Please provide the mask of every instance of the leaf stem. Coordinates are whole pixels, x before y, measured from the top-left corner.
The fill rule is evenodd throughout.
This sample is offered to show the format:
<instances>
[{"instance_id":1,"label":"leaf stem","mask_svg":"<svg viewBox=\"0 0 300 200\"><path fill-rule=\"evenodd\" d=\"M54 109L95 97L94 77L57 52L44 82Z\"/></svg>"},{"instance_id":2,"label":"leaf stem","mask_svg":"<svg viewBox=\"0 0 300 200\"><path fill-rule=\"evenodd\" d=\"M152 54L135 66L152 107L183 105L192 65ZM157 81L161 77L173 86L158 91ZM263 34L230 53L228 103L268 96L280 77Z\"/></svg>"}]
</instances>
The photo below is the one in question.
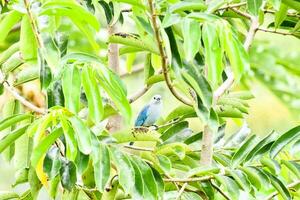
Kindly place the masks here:
<instances>
[{"instance_id":1,"label":"leaf stem","mask_svg":"<svg viewBox=\"0 0 300 200\"><path fill-rule=\"evenodd\" d=\"M218 186L211 181L210 180L211 185L223 196L226 200L230 200L230 199Z\"/></svg>"}]
</instances>

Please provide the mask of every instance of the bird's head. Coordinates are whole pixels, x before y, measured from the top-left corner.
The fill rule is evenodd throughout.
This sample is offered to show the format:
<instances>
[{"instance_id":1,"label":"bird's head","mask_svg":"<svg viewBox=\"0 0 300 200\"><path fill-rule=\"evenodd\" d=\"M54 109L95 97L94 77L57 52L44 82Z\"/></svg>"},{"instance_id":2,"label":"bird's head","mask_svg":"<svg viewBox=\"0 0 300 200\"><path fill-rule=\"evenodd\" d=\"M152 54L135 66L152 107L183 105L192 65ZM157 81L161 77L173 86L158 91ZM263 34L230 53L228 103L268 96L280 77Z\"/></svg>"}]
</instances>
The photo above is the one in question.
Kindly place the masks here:
<instances>
[{"instance_id":1,"label":"bird's head","mask_svg":"<svg viewBox=\"0 0 300 200\"><path fill-rule=\"evenodd\" d=\"M151 100L151 103L154 104L160 104L162 101L162 97L159 95L154 95Z\"/></svg>"}]
</instances>

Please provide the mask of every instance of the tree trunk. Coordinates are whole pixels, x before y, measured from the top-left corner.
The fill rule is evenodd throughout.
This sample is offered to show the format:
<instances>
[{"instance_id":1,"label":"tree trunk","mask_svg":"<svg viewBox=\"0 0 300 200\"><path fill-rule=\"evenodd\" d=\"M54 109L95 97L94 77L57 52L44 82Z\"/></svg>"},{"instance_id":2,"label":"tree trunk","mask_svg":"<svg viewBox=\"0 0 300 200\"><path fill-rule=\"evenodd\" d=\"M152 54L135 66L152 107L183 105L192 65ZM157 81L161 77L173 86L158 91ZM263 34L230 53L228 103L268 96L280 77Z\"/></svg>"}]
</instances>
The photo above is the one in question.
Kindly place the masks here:
<instances>
[{"instance_id":1,"label":"tree trunk","mask_svg":"<svg viewBox=\"0 0 300 200\"><path fill-rule=\"evenodd\" d=\"M119 48L117 44L109 43L108 48L108 62L109 68L110 68L117 74L119 74ZM122 123L122 118L118 113L117 115L111 116L106 127L109 132L114 132L121 129ZM111 26L109 24L108 29L108 34L111 35L115 33L115 29L116 29L115 25Z\"/></svg>"}]
</instances>

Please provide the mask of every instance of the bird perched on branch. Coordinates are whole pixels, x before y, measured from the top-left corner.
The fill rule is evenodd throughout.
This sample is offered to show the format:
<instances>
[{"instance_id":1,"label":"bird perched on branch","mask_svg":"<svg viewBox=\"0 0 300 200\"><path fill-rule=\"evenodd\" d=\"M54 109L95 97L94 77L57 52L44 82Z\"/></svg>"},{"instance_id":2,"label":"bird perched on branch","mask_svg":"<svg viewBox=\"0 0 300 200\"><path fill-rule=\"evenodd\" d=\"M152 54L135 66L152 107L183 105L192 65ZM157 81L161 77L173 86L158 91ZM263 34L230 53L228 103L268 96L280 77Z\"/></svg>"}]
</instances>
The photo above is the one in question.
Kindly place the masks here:
<instances>
[{"instance_id":1,"label":"bird perched on branch","mask_svg":"<svg viewBox=\"0 0 300 200\"><path fill-rule=\"evenodd\" d=\"M135 127L143 126L146 127L152 126L157 121L161 114L162 108L162 99L160 95L154 95L151 100L150 103L143 107L143 108L138 115L138 116L135 122ZM134 143L132 142L129 144L131 145Z\"/></svg>"}]
</instances>

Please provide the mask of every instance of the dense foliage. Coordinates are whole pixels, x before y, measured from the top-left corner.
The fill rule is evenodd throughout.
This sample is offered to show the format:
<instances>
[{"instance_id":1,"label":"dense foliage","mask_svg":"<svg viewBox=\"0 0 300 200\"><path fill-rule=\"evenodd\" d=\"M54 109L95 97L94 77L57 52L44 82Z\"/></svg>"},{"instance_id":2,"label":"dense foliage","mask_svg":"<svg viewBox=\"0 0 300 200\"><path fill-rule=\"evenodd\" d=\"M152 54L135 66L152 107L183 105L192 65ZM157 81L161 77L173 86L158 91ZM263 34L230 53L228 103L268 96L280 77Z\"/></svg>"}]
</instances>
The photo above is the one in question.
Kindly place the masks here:
<instances>
[{"instance_id":1,"label":"dense foliage","mask_svg":"<svg viewBox=\"0 0 300 200\"><path fill-rule=\"evenodd\" d=\"M300 178L299 148L300 142L300 125L284 133L278 133L274 131L262 138L252 133L245 122L239 131L230 137L225 137L225 126L229 118L244 119L249 109L248 101L254 97L249 90L254 79L263 83L290 108L295 111L299 110L299 55L284 57L262 44L252 45L256 32L263 31L300 38L300 2L296 0L192 0L188 1L170 0L22 0L3 1L0 11L0 67L0 93L9 97L2 107L0 126L0 152L7 161L11 161L17 170L15 186L29 182L29 186L23 193L7 192L0 193L0 199L37 199L42 186L47 190L50 198L75 199L238 199L242 197L248 199L295 199L299 198ZM159 82L165 82L166 87L181 104L158 122L156 127L135 127L131 124L135 116L132 112L131 104ZM144 74L144 86L134 94L128 94L119 69L119 63L125 64L128 73L142 70ZM32 102L29 96L23 97L22 87L29 82L39 85L39 101ZM197 119L203 126L203 131L194 133L188 122L192 118ZM141 141L145 143L144 147L127 145L133 141ZM233 84L244 89L237 91L231 90ZM110 126L120 126L115 131ZM142 69L137 69L137 65L143 65Z\"/></svg>"}]
</instances>

